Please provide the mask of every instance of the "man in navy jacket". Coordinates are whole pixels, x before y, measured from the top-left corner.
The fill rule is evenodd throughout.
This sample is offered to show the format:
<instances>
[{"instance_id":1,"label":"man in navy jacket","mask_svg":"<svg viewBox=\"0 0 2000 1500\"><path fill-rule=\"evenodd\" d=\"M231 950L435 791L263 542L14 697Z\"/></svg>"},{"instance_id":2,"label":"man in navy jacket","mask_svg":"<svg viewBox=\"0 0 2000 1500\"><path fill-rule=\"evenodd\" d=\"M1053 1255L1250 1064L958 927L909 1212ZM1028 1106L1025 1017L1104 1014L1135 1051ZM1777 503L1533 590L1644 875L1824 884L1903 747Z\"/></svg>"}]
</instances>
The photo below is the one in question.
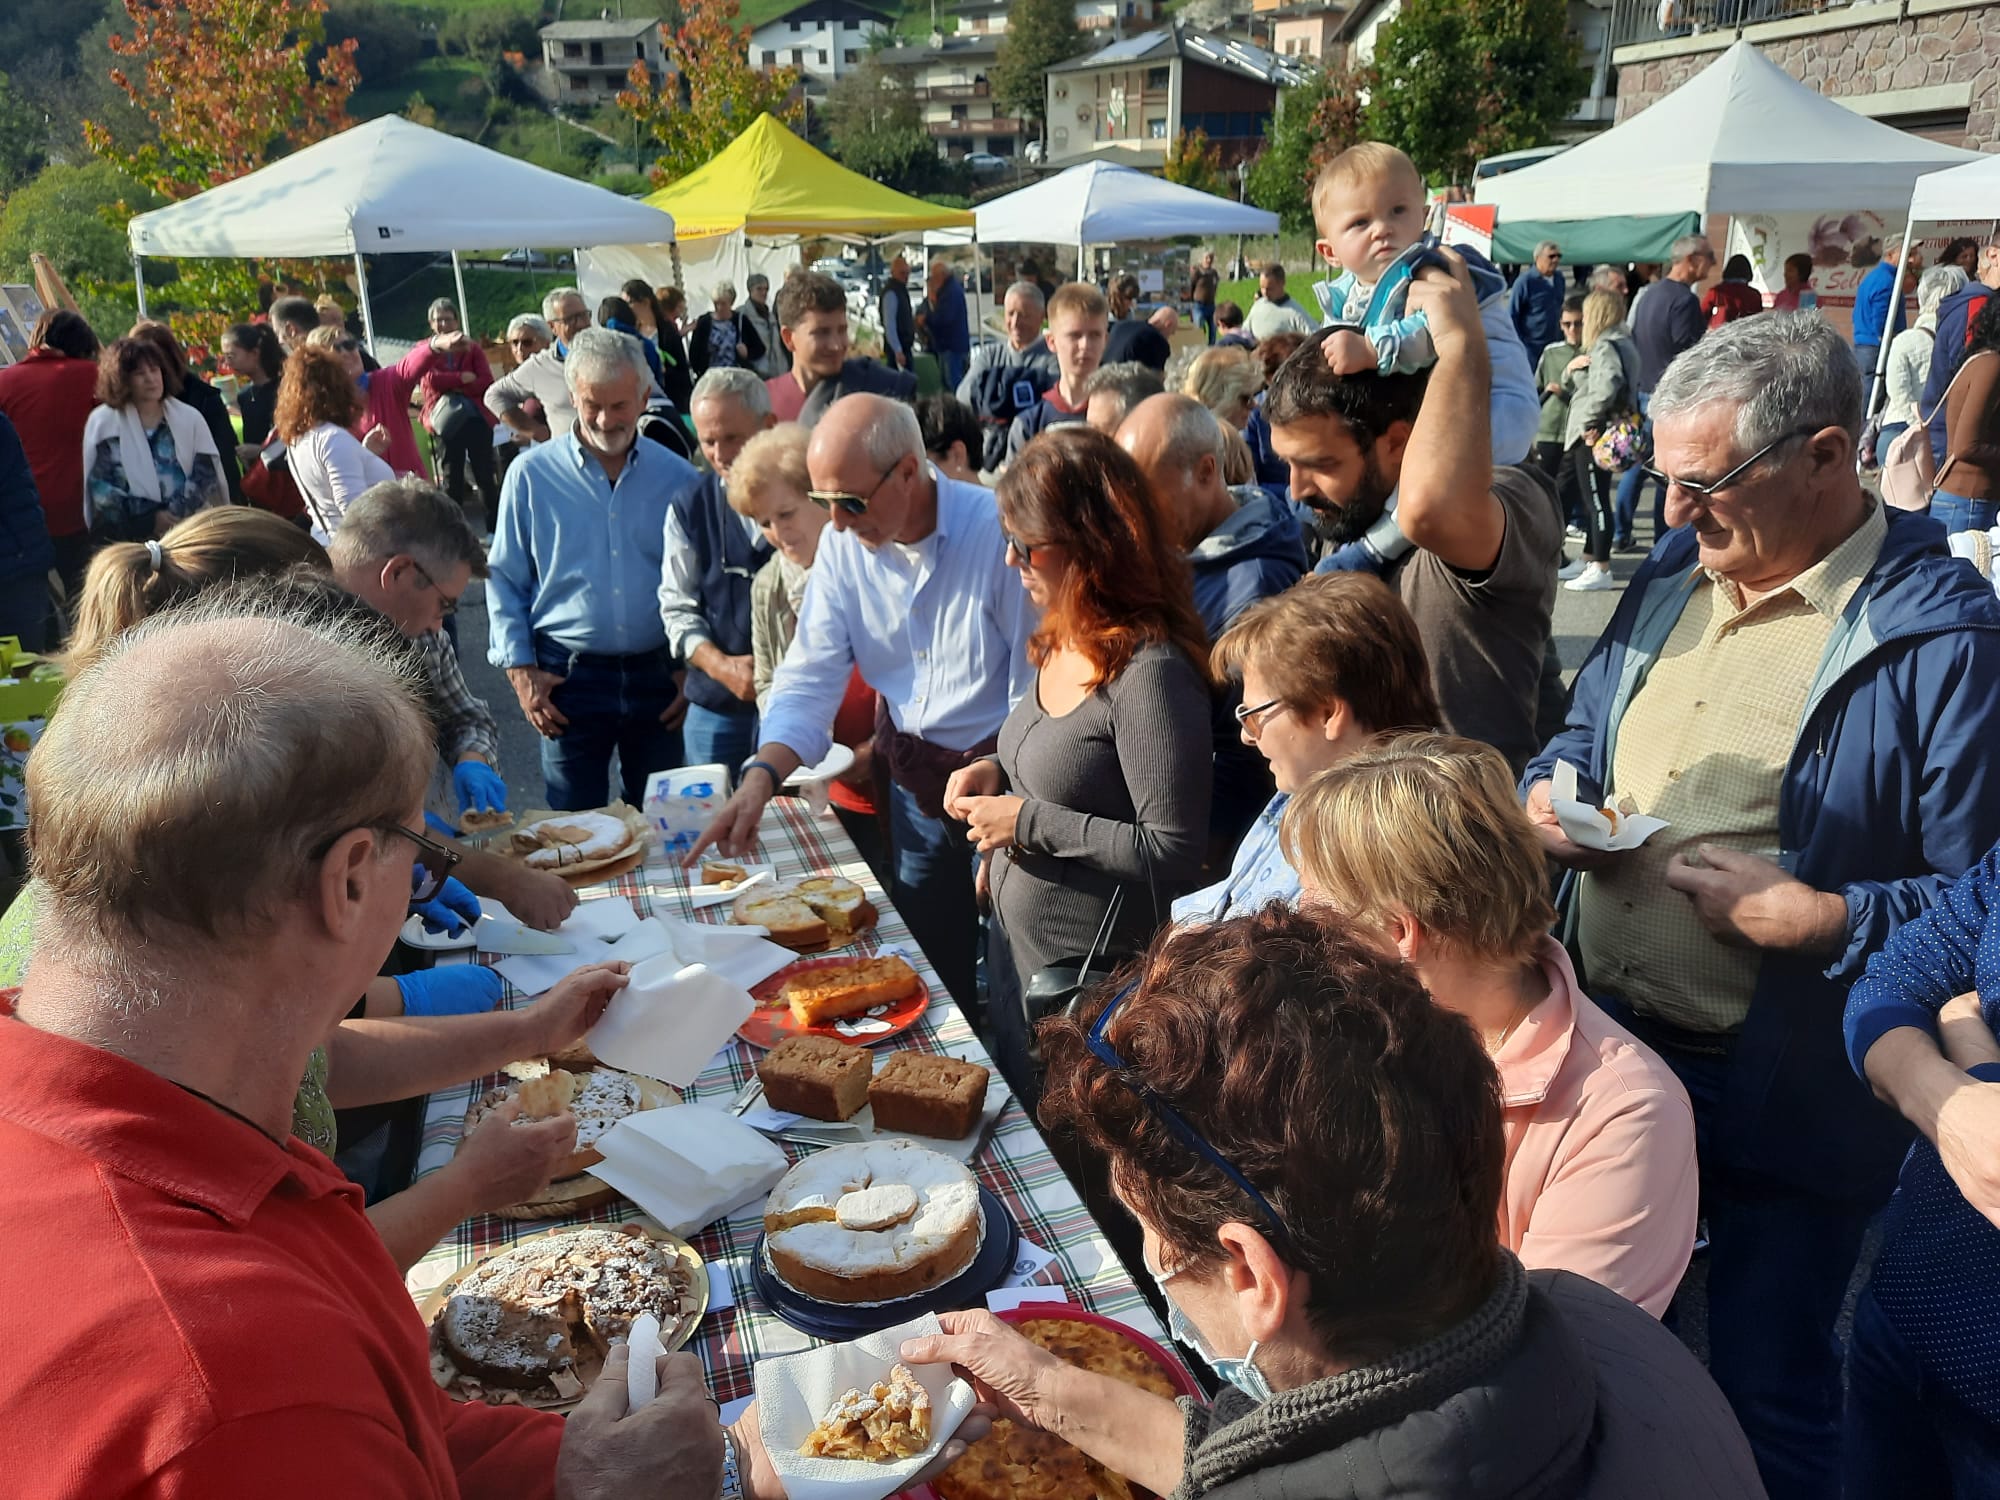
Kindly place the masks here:
<instances>
[{"instance_id":1,"label":"man in navy jacket","mask_svg":"<svg viewBox=\"0 0 2000 1500\"><path fill-rule=\"evenodd\" d=\"M2000 236L1985 245L1980 258L1978 276L1939 305L1930 367L1920 398L1921 412L1928 417L1930 437L1935 464L1941 469L1947 456L1946 439L1945 398L1951 379L1965 359L1972 328L1988 299L2000 285Z\"/></svg>"},{"instance_id":2,"label":"man in navy jacket","mask_svg":"<svg viewBox=\"0 0 2000 1500\"><path fill-rule=\"evenodd\" d=\"M1869 1219L1888 1197L1909 1131L1847 1068L1838 1020L1845 991L1896 926L1923 911L2000 836L2000 609L1987 582L1947 554L1936 522L1883 508L1860 488L1853 465L1863 406L1861 379L1835 333L1813 314L1773 314L1718 329L1673 363L1653 394L1657 465L1667 475L1670 533L1641 569L1576 681L1568 725L1522 777L1529 811L1553 857L1579 872L1564 891L1565 928L1589 990L1673 1065L1695 1103L1711 1249L1708 1289L1712 1371L1742 1419L1773 1500L1836 1494L1841 1376L1833 1331ZM1577 768L1581 799L1594 808L1628 797L1671 824L1641 848L1608 854L1579 848L1564 835L1550 802L1557 762Z\"/></svg>"}]
</instances>

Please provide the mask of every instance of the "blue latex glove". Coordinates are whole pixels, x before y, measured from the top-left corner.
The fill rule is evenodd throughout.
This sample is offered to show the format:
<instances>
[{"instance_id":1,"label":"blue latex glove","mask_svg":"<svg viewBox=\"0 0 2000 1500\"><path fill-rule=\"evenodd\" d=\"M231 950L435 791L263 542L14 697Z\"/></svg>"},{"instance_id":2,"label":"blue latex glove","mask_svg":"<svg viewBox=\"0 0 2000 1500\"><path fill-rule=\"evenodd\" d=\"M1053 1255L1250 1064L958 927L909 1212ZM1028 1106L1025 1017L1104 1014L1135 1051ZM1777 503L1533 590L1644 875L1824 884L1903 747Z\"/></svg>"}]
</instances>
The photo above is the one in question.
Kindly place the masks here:
<instances>
[{"instance_id":1,"label":"blue latex glove","mask_svg":"<svg viewBox=\"0 0 2000 1500\"><path fill-rule=\"evenodd\" d=\"M412 905L412 910L423 918L425 931L456 936L478 920L483 913L479 900L465 885L453 877L447 877L439 893L430 900Z\"/></svg>"},{"instance_id":2,"label":"blue latex glove","mask_svg":"<svg viewBox=\"0 0 2000 1500\"><path fill-rule=\"evenodd\" d=\"M397 977L395 981L401 992L405 1014L412 1016L430 1016L481 1013L492 1010L502 996L503 982L497 971L478 964L458 964Z\"/></svg>"},{"instance_id":3,"label":"blue latex glove","mask_svg":"<svg viewBox=\"0 0 2000 1500\"><path fill-rule=\"evenodd\" d=\"M476 759L459 762L453 769L453 778L461 813L469 811L488 812L505 811L507 798L506 784L489 765Z\"/></svg>"}]
</instances>

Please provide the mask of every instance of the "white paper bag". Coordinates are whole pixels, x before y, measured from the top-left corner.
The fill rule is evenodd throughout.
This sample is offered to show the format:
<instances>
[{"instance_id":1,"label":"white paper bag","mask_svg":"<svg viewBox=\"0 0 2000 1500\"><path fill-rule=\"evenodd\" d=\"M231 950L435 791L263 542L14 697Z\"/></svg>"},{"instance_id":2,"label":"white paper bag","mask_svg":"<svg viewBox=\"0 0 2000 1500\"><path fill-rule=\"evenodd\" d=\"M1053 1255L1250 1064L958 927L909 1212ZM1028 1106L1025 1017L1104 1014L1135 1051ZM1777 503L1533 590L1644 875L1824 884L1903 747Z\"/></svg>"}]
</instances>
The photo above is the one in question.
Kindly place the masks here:
<instances>
[{"instance_id":1,"label":"white paper bag","mask_svg":"<svg viewBox=\"0 0 2000 1500\"><path fill-rule=\"evenodd\" d=\"M1562 830L1571 841L1581 847L1606 851L1622 850L1639 847L1658 830L1670 826L1666 820L1634 813L1613 818L1603 809L1579 799L1578 771L1570 762L1559 760L1551 779L1551 804Z\"/></svg>"},{"instance_id":2,"label":"white paper bag","mask_svg":"<svg viewBox=\"0 0 2000 1500\"><path fill-rule=\"evenodd\" d=\"M941 1333L937 1317L930 1315L843 1344L825 1345L797 1355L758 1361L753 1370L761 1440L790 1500L880 1500L905 1490L959 1427L976 1401L970 1384L953 1376L948 1365L908 1366L931 1396L931 1446L924 1454L891 1463L805 1457L797 1452L833 1402L847 1389L864 1389L887 1379L904 1340Z\"/></svg>"},{"instance_id":3,"label":"white paper bag","mask_svg":"<svg viewBox=\"0 0 2000 1500\"><path fill-rule=\"evenodd\" d=\"M756 1008L748 991L705 967L684 967L678 955L670 953L642 962L632 970L626 987L613 996L603 1016L585 1037L591 1050L603 1063L686 1088Z\"/></svg>"}]
</instances>

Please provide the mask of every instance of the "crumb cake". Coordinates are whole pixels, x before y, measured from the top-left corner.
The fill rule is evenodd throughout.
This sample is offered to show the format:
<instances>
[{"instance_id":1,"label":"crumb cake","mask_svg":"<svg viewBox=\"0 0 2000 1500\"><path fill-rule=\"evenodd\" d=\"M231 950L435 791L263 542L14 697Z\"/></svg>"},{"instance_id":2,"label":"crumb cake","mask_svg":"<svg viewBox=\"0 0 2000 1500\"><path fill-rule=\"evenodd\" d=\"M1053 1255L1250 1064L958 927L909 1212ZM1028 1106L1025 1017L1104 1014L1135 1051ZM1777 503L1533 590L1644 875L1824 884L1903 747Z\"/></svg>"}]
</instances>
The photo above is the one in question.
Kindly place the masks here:
<instances>
[{"instance_id":1,"label":"crumb cake","mask_svg":"<svg viewBox=\"0 0 2000 1500\"><path fill-rule=\"evenodd\" d=\"M1126 1480L1053 1435L1001 1418L962 1458L930 1483L942 1500L1133 1500L1134 1489ZM1145 1349L1110 1328L1073 1319L1042 1318L1016 1323L1015 1328L1031 1342L1070 1364L1172 1399L1178 1390Z\"/></svg>"},{"instance_id":2,"label":"crumb cake","mask_svg":"<svg viewBox=\"0 0 2000 1500\"><path fill-rule=\"evenodd\" d=\"M877 913L860 884L840 877L813 877L787 886L754 888L737 897L730 908L733 922L766 927L773 942L807 953L846 943L877 921Z\"/></svg>"},{"instance_id":3,"label":"crumb cake","mask_svg":"<svg viewBox=\"0 0 2000 1500\"><path fill-rule=\"evenodd\" d=\"M963 1164L907 1141L876 1141L833 1147L799 1161L773 1189L764 1211L765 1251L775 1275L795 1290L821 1301L842 1304L880 1303L914 1295L947 1282L972 1263L981 1241L982 1219L976 1181Z\"/></svg>"},{"instance_id":4,"label":"crumb cake","mask_svg":"<svg viewBox=\"0 0 2000 1500\"><path fill-rule=\"evenodd\" d=\"M911 997L919 992L922 981L908 962L894 954L874 958L830 961L783 981L777 998L790 1007L795 1022L801 1026L821 1025Z\"/></svg>"},{"instance_id":5,"label":"crumb cake","mask_svg":"<svg viewBox=\"0 0 2000 1500\"><path fill-rule=\"evenodd\" d=\"M606 1229L582 1229L528 1242L481 1263L459 1281L437 1315L436 1328L445 1354L462 1374L491 1385L524 1391L574 1378L578 1365L599 1366L613 1341L623 1339L639 1314L651 1312L665 1328L677 1320L688 1286L687 1273L674 1251L642 1235Z\"/></svg>"},{"instance_id":6,"label":"crumb cake","mask_svg":"<svg viewBox=\"0 0 2000 1500\"><path fill-rule=\"evenodd\" d=\"M907 1367L899 1363L892 1366L888 1380L875 1382L867 1392L850 1388L835 1400L799 1450L804 1456L886 1463L920 1455L930 1447L931 1397Z\"/></svg>"},{"instance_id":7,"label":"crumb cake","mask_svg":"<svg viewBox=\"0 0 2000 1500\"><path fill-rule=\"evenodd\" d=\"M949 1140L960 1140L974 1131L983 1112L990 1071L983 1066L954 1058L914 1051L894 1052L869 1082L867 1093L877 1131L903 1131Z\"/></svg>"},{"instance_id":8,"label":"crumb cake","mask_svg":"<svg viewBox=\"0 0 2000 1500\"><path fill-rule=\"evenodd\" d=\"M855 1115L868 1103L872 1057L865 1049L853 1047L824 1036L802 1035L785 1038L755 1065L769 1108L827 1121L843 1121Z\"/></svg>"},{"instance_id":9,"label":"crumb cake","mask_svg":"<svg viewBox=\"0 0 2000 1500\"><path fill-rule=\"evenodd\" d=\"M596 1144L620 1120L647 1107L639 1078L619 1070L600 1066L581 1073L553 1067L543 1075L503 1085L484 1094L469 1113L466 1124L468 1134L488 1113L511 1097L519 1097L522 1107L516 1123L552 1117L567 1107L577 1120L576 1146L570 1158L555 1170L554 1179L573 1177L604 1160Z\"/></svg>"}]
</instances>

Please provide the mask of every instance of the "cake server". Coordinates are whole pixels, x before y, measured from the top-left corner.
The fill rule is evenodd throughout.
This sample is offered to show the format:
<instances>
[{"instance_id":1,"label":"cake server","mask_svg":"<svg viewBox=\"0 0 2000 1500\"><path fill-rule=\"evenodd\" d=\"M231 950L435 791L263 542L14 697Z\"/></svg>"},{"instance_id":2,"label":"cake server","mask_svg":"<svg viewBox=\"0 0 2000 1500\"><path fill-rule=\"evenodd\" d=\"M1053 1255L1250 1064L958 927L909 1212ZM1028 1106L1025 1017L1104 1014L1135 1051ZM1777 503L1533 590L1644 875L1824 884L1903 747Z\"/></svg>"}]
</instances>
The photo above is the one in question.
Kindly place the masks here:
<instances>
[{"instance_id":1,"label":"cake server","mask_svg":"<svg viewBox=\"0 0 2000 1500\"><path fill-rule=\"evenodd\" d=\"M529 928L511 915L497 916L489 912L483 913L474 929L476 951L506 955L566 955L576 952L575 944L568 939Z\"/></svg>"}]
</instances>

